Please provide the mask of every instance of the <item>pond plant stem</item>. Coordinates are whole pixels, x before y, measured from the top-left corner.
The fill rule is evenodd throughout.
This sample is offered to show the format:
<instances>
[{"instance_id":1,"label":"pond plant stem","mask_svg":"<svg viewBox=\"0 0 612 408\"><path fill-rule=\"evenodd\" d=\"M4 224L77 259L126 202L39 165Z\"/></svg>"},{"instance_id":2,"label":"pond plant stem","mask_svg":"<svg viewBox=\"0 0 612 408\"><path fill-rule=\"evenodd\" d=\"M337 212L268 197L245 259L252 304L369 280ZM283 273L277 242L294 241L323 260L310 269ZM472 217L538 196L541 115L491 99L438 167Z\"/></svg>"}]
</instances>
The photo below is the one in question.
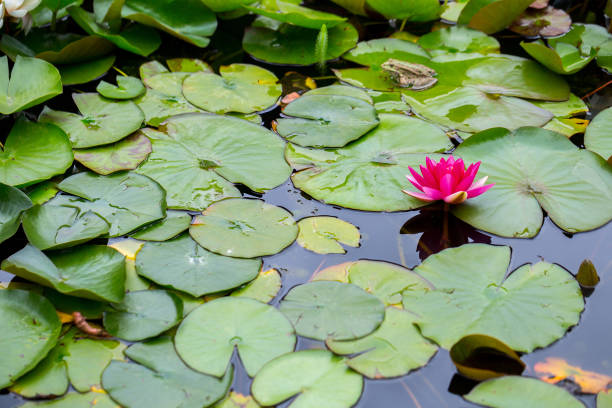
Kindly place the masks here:
<instances>
[{"instance_id":1,"label":"pond plant stem","mask_svg":"<svg viewBox=\"0 0 612 408\"><path fill-rule=\"evenodd\" d=\"M581 99L584 100L590 97L596 93L600 91L609 85L612 84L612 80L609 81L597 88L583 96Z\"/></svg>"}]
</instances>

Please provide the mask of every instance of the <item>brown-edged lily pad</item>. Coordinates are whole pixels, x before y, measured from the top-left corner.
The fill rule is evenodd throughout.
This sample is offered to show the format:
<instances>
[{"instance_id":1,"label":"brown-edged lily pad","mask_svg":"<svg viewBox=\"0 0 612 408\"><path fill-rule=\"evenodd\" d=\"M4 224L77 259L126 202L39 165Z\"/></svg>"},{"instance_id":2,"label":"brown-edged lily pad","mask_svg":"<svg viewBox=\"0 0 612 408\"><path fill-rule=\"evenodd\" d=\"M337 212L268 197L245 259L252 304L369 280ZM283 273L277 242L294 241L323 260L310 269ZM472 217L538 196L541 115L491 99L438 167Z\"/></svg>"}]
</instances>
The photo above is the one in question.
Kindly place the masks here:
<instances>
[{"instance_id":1,"label":"brown-edged lily pad","mask_svg":"<svg viewBox=\"0 0 612 408\"><path fill-rule=\"evenodd\" d=\"M88 168L99 174L106 175L123 170L131 170L136 168L143 161L144 161L152 150L152 146L150 141L147 137L140 133L136 133L116 143L109 145L88 149L80 149L74 151L75 160L79 162Z\"/></svg>"},{"instance_id":2,"label":"brown-edged lily pad","mask_svg":"<svg viewBox=\"0 0 612 408\"><path fill-rule=\"evenodd\" d=\"M531 8L527 10L516 20L510 25L509 29L519 34L529 37L541 36L544 37L552 37L561 35L569 31L572 23L571 18L565 11L550 6L540 9L535 9Z\"/></svg>"}]
</instances>

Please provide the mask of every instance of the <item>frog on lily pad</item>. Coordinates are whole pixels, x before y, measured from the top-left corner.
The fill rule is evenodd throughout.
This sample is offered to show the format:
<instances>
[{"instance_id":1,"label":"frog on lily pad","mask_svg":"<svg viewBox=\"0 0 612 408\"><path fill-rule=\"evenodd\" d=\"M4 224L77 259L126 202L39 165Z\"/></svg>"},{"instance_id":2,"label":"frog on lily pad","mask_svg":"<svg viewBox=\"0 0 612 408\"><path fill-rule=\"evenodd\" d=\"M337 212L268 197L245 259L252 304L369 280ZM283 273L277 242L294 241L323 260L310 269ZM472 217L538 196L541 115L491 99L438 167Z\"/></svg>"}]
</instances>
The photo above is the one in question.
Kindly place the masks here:
<instances>
[{"instance_id":1,"label":"frog on lily pad","mask_svg":"<svg viewBox=\"0 0 612 408\"><path fill-rule=\"evenodd\" d=\"M408 88L417 91L428 89L435 85L438 80L434 77L437 75L436 71L422 64L407 62L395 59L389 59L382 64L381 67L385 72L389 73L393 80L398 86Z\"/></svg>"}]
</instances>

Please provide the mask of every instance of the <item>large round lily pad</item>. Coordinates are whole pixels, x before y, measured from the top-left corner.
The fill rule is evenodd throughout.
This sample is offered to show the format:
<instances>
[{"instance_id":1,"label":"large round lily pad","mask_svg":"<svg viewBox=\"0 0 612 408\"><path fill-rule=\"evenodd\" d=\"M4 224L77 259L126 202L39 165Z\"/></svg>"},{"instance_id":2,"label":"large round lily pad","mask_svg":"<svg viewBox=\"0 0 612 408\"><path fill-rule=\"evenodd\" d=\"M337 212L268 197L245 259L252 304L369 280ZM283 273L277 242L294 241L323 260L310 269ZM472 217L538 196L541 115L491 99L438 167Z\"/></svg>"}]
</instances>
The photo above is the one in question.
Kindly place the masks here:
<instances>
[{"instance_id":1,"label":"large round lily pad","mask_svg":"<svg viewBox=\"0 0 612 408\"><path fill-rule=\"evenodd\" d=\"M369 335L362 338L350 341L327 340L326 344L335 354L355 356L347 360L347 365L368 378L387 378L405 375L410 371L425 365L437 350L437 347L422 337L414 325L415 316L409 313L393 307L387 307L385 315L385 319L379 328Z\"/></svg>"},{"instance_id":2,"label":"large round lily pad","mask_svg":"<svg viewBox=\"0 0 612 408\"><path fill-rule=\"evenodd\" d=\"M424 163L426 152L442 152L450 148L452 144L444 132L434 125L413 117L394 114L381 114L379 126L368 134L344 148L333 150L319 150L303 148L289 144L286 151L286 159L297 172L292 175L294 185L313 197L326 203L356 209L372 211L391 211L408 210L424 206L423 202L407 195L401 191L406 188L407 167Z\"/></svg>"},{"instance_id":3,"label":"large round lily pad","mask_svg":"<svg viewBox=\"0 0 612 408\"><path fill-rule=\"evenodd\" d=\"M41 122L54 124L66 132L74 148L84 148L108 144L118 141L139 129L145 119L142 112L132 101L114 101L108 100L96 93L88 93L78 94L74 93L73 99L79 110L81 115L68 112L56 111L46 108L41 114L39 119Z\"/></svg>"},{"instance_id":4,"label":"large round lily pad","mask_svg":"<svg viewBox=\"0 0 612 408\"><path fill-rule=\"evenodd\" d=\"M259 403L265 406L273 406L297 395L289 406L297 408L315 408L319 407L340 408L350 408L359 400L363 387L363 378L348 367L344 358L338 357L325 350L303 350L278 357L265 365L255 378L251 387L252 394Z\"/></svg>"},{"instance_id":5,"label":"large round lily pad","mask_svg":"<svg viewBox=\"0 0 612 408\"><path fill-rule=\"evenodd\" d=\"M536 128L522 128L512 132L504 129L496 128L475 135L462 144L454 153L468 162L482 161L478 176L489 176L488 182L495 183L495 187L488 192L454 208L453 213L462 220L478 228L498 235L512 237L534 237L539 231L543 221L543 209L554 222L565 231L574 232L592 230L612 220L612 168L599 156L587 150L578 149L563 134Z\"/></svg>"},{"instance_id":6,"label":"large round lily pad","mask_svg":"<svg viewBox=\"0 0 612 408\"><path fill-rule=\"evenodd\" d=\"M218 113L234 112L243 113L249 113L265 110L276 103L281 94L282 90L277 77L271 72L263 68L249 64L233 64L220 67L220 75L205 72L192 74L183 81L183 94L188 101L194 105L207 111Z\"/></svg>"},{"instance_id":7,"label":"large round lily pad","mask_svg":"<svg viewBox=\"0 0 612 408\"><path fill-rule=\"evenodd\" d=\"M58 70L51 64L43 60L36 58L17 56L9 78L8 56L0 56L0 113L7 115L26 109L39 104L61 93L62 89L61 77Z\"/></svg>"},{"instance_id":8,"label":"large round lily pad","mask_svg":"<svg viewBox=\"0 0 612 408\"><path fill-rule=\"evenodd\" d=\"M374 106L367 101L351 96L343 95L342 87L332 86L333 90L329 93L309 92L289 104L283 109L283 113L290 117L277 119L276 132L293 143L308 147L341 147L352 141L357 139L378 125L379 121Z\"/></svg>"},{"instance_id":9,"label":"large round lily pad","mask_svg":"<svg viewBox=\"0 0 612 408\"><path fill-rule=\"evenodd\" d=\"M3 149L0 148L0 182L13 186L22 187L48 179L56 175L64 173L73 162L73 156L69 141L64 132L55 126L27 121L22 116L13 127L7 138Z\"/></svg>"},{"instance_id":10,"label":"large round lily pad","mask_svg":"<svg viewBox=\"0 0 612 408\"><path fill-rule=\"evenodd\" d=\"M319 340L352 340L369 334L379 327L384 318L384 305L377 297L366 292L356 285L332 281L317 281L294 287L281 301L279 308L291 321L299 335Z\"/></svg>"},{"instance_id":11,"label":"large round lily pad","mask_svg":"<svg viewBox=\"0 0 612 408\"><path fill-rule=\"evenodd\" d=\"M74 159L98 174L106 175L123 170L133 170L148 157L152 150L152 146L150 140L144 135L140 133L136 133L113 144L86 149L74 150Z\"/></svg>"},{"instance_id":12,"label":"large round lily pad","mask_svg":"<svg viewBox=\"0 0 612 408\"><path fill-rule=\"evenodd\" d=\"M253 377L264 364L278 356L293 351L296 341L295 333L291 324L283 314L273 307L252 299L236 297L225 297L204 304L190 313L179 326L175 338L175 346L179 355L190 367L207 374L220 376L226 371L235 347L248 374Z\"/></svg>"},{"instance_id":13,"label":"large round lily pad","mask_svg":"<svg viewBox=\"0 0 612 408\"><path fill-rule=\"evenodd\" d=\"M104 313L104 328L115 337L130 341L138 341L156 336L173 327L179 322L183 315L183 305L181 300L175 295L164 290L143 290L127 293L121 303L112 304L110 310Z\"/></svg>"},{"instance_id":14,"label":"large round lily pad","mask_svg":"<svg viewBox=\"0 0 612 408\"><path fill-rule=\"evenodd\" d=\"M612 107L606 109L598 114L591 122L587 128L584 138L585 145L588 149L597 153L605 159L607 159L612 156Z\"/></svg>"},{"instance_id":15,"label":"large round lily pad","mask_svg":"<svg viewBox=\"0 0 612 408\"><path fill-rule=\"evenodd\" d=\"M101 216L110 224L109 233L111 237L124 235L141 226L163 218L165 214L165 194L162 188L154 181L147 177L132 173L120 173L108 176L100 176L86 171L72 176L61 182L58 186L62 191L75 195L84 199L66 197L64 204L73 206L78 208L83 212L91 211Z\"/></svg>"},{"instance_id":16,"label":"large round lily pad","mask_svg":"<svg viewBox=\"0 0 612 408\"><path fill-rule=\"evenodd\" d=\"M21 214L32 206L32 201L22 192L19 189L0 183L0 243L11 237L17 230L21 221Z\"/></svg>"},{"instance_id":17,"label":"large round lily pad","mask_svg":"<svg viewBox=\"0 0 612 408\"><path fill-rule=\"evenodd\" d=\"M21 376L36 366L54 346L60 333L61 324L53 306L49 301L40 295L29 291L8 289L0 291L0 331L6 335L0 336L0 345L4 354L0 368L0 389L7 387Z\"/></svg>"},{"instance_id":18,"label":"large round lily pad","mask_svg":"<svg viewBox=\"0 0 612 408\"><path fill-rule=\"evenodd\" d=\"M190 228L190 234L201 246L215 253L231 257L248 258L276 254L291 244L297 238L298 230L297 224L289 212L279 207L268 204L260 200L240 199L228 199L214 204L207 208L201 216L196 216Z\"/></svg>"},{"instance_id":19,"label":"large round lily pad","mask_svg":"<svg viewBox=\"0 0 612 408\"><path fill-rule=\"evenodd\" d=\"M171 337L160 337L149 342L133 344L124 353L137 364L113 361L104 372L102 379L104 388L112 398L126 408L198 408L210 406L225 395L233 379L233 371L231 367L221 379L196 372L185 365L175 352Z\"/></svg>"},{"instance_id":20,"label":"large round lily pad","mask_svg":"<svg viewBox=\"0 0 612 408\"><path fill-rule=\"evenodd\" d=\"M330 28L346 20L347 19L337 15L312 9L306 7L300 6L298 2L294 1L272 0L264 0L255 6L245 6L246 9L254 13L282 22L291 24L296 26L320 30L323 24Z\"/></svg>"},{"instance_id":21,"label":"large round lily pad","mask_svg":"<svg viewBox=\"0 0 612 408\"><path fill-rule=\"evenodd\" d=\"M254 279L258 274L262 264L261 259L237 259L214 254L199 246L195 241L185 234L178 238L162 243L147 242L138 253L136 259L136 269L137 273L161 285L170 287L190 294L196 297L235 288Z\"/></svg>"},{"instance_id":22,"label":"large round lily pad","mask_svg":"<svg viewBox=\"0 0 612 408\"><path fill-rule=\"evenodd\" d=\"M584 404L572 396L568 391L564 389L534 378L514 376L508 376L489 380L478 385L467 394L464 398L469 401L484 406L494 408L519 408L536 406L539 408L584 408Z\"/></svg>"},{"instance_id":23,"label":"large round lily pad","mask_svg":"<svg viewBox=\"0 0 612 408\"><path fill-rule=\"evenodd\" d=\"M317 57L314 44L320 31L287 24L283 24L275 28L256 23L252 26L247 28L243 40L243 49L257 59L271 63L284 64L307 65L315 64L321 59ZM325 56L326 60L337 58L356 45L358 38L358 32L351 24L344 22L333 27L328 30L328 44Z\"/></svg>"},{"instance_id":24,"label":"large round lily pad","mask_svg":"<svg viewBox=\"0 0 612 408\"><path fill-rule=\"evenodd\" d=\"M522 266L504 279L510 260L510 248L479 244L468 244L457 248L447 249L428 258L413 270L433 285L431 289L404 297L404 309L418 315L417 324L422 334L448 349L464 336L471 334L485 334L499 339L516 351L530 352L539 347L545 347L563 336L568 328L576 324L584 307L584 301L578 284L570 273L557 265L542 262Z\"/></svg>"},{"instance_id":25,"label":"large round lily pad","mask_svg":"<svg viewBox=\"0 0 612 408\"><path fill-rule=\"evenodd\" d=\"M10 256L2 262L2 269L26 279L54 289L62 293L94 300L117 302L122 300L124 296L125 270L125 261L123 256L113 249L103 245L81 246L69 251L53 252L48 255L28 244L24 249Z\"/></svg>"}]
</instances>

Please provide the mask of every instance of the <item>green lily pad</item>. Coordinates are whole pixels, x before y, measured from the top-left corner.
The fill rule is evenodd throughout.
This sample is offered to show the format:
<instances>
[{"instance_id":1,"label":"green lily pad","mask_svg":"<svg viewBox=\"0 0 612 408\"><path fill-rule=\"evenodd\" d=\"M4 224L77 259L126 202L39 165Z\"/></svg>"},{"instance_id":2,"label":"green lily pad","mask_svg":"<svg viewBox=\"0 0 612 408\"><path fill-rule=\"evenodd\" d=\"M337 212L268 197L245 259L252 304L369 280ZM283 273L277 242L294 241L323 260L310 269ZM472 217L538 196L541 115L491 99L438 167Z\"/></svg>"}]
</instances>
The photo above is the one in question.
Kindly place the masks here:
<instances>
[{"instance_id":1,"label":"green lily pad","mask_svg":"<svg viewBox=\"0 0 612 408\"><path fill-rule=\"evenodd\" d=\"M352 49L343 56L343 59L363 65L379 68L383 63L389 59L394 59L416 63L425 64L429 62L430 58L429 54L417 44L412 42L393 38L383 38L359 42L356 47Z\"/></svg>"},{"instance_id":2,"label":"green lily pad","mask_svg":"<svg viewBox=\"0 0 612 408\"><path fill-rule=\"evenodd\" d=\"M62 90L62 85L60 75L58 71L52 64L37 58L17 56L10 75L7 55L0 58L0 113L6 115L27 109L31 107L39 104L55 96L61 94Z\"/></svg>"},{"instance_id":3,"label":"green lily pad","mask_svg":"<svg viewBox=\"0 0 612 408\"><path fill-rule=\"evenodd\" d=\"M579 71L595 58L595 54L589 55L582 55L578 48L570 44L563 42L558 42L552 47L546 46L543 41L538 40L530 43L521 42L521 46L526 52L543 65L552 71L560 74L567 75L573 74Z\"/></svg>"},{"instance_id":4,"label":"green lily pad","mask_svg":"<svg viewBox=\"0 0 612 408\"><path fill-rule=\"evenodd\" d=\"M298 335L319 340L353 340L368 335L378 328L384 319L384 305L377 297L366 292L358 286L352 284L330 281L317 281L293 287L280 303L279 310L291 320Z\"/></svg>"},{"instance_id":5,"label":"green lily pad","mask_svg":"<svg viewBox=\"0 0 612 408\"><path fill-rule=\"evenodd\" d=\"M37 183L51 178L56 175L64 173L71 165L73 161L73 156L69 141L64 132L55 126L28 121L25 117L20 117L14 125L5 142L3 151L0 146L0 182L11 186L22 187Z\"/></svg>"},{"instance_id":6,"label":"green lily pad","mask_svg":"<svg viewBox=\"0 0 612 408\"><path fill-rule=\"evenodd\" d=\"M304 248L320 254L325 254L336 253L343 254L347 252L339 243L349 246L358 248L361 236L359 230L354 225L334 217L320 216L304 218L298 222L299 232L297 239L297 243Z\"/></svg>"},{"instance_id":7,"label":"green lily pad","mask_svg":"<svg viewBox=\"0 0 612 408\"><path fill-rule=\"evenodd\" d=\"M38 364L56 344L61 328L61 324L53 306L49 301L40 295L29 291L10 289L0 290L0 330L7 335L0 337L0 346L4 352L3 361L0 367L0 389L7 387Z\"/></svg>"},{"instance_id":8,"label":"green lily pad","mask_svg":"<svg viewBox=\"0 0 612 408\"><path fill-rule=\"evenodd\" d=\"M14 235L20 225L22 213L32 207L32 202L28 197L28 196L16 188L0 183L0 243Z\"/></svg>"},{"instance_id":9,"label":"green lily pad","mask_svg":"<svg viewBox=\"0 0 612 408\"><path fill-rule=\"evenodd\" d=\"M54 124L66 132L74 148L85 148L103 145L115 142L122 139L139 129L143 122L144 118L143 114L137 106L131 101L110 101L95 93L87 93L79 94L75 93L72 98L81 113L80 115L68 112L58 111L45 107L39 118L41 122Z\"/></svg>"},{"instance_id":10,"label":"green lily pad","mask_svg":"<svg viewBox=\"0 0 612 408\"><path fill-rule=\"evenodd\" d=\"M460 24L466 24L471 28L482 31L487 34L492 34L502 30L508 26L520 16L529 6L534 0L469 0L463 9L457 21Z\"/></svg>"},{"instance_id":11,"label":"green lily pad","mask_svg":"<svg viewBox=\"0 0 612 408\"><path fill-rule=\"evenodd\" d=\"M84 172L72 176L61 182L58 186L62 191L75 195L84 199L67 198L65 203L80 208L82 212L91 211L101 216L110 224L109 236L114 237L124 235L146 224L162 219L165 215L165 195L163 189L155 182L147 177L133 173L120 173L108 176L101 176L88 172Z\"/></svg>"},{"instance_id":12,"label":"green lily pad","mask_svg":"<svg viewBox=\"0 0 612 408\"><path fill-rule=\"evenodd\" d=\"M117 405L107 394L94 391L91 391L83 394L76 392L72 392L65 395L64 397L48 401L33 401L27 402L21 405L20 408L36 408L40 407L61 408L87 407L106 408L116 408Z\"/></svg>"},{"instance_id":13,"label":"green lily pad","mask_svg":"<svg viewBox=\"0 0 612 408\"><path fill-rule=\"evenodd\" d=\"M96 35L110 41L118 47L127 51L146 57L157 49L161 44L161 40L159 35L155 29L138 24L132 24L119 33L113 33L107 25L97 23L94 13L90 13L79 7L74 6L67 9L73 20L85 31L91 35Z\"/></svg>"},{"instance_id":14,"label":"green lily pad","mask_svg":"<svg viewBox=\"0 0 612 408\"><path fill-rule=\"evenodd\" d=\"M190 73L178 72L167 72L154 75L150 77L142 77L147 87L145 95L135 100L135 102L144 114L146 123L152 126L158 126L170 117L182 114L191 113L202 112L202 110L193 105L186 100L182 93L182 82Z\"/></svg>"},{"instance_id":15,"label":"green lily pad","mask_svg":"<svg viewBox=\"0 0 612 408\"><path fill-rule=\"evenodd\" d=\"M350 341L327 340L326 343L330 350L337 354L344 355L356 355L347 360L346 364L351 368L369 378L375 379L402 376L417 368L424 366L437 351L437 347L422 337L414 325L415 317L409 313L389 306L385 313L385 319L377 330L362 338Z\"/></svg>"},{"instance_id":16,"label":"green lily pad","mask_svg":"<svg viewBox=\"0 0 612 408\"><path fill-rule=\"evenodd\" d=\"M168 67L171 72L213 72L212 67L207 63L199 59L191 58L175 58L166 60Z\"/></svg>"},{"instance_id":17,"label":"green lily pad","mask_svg":"<svg viewBox=\"0 0 612 408\"><path fill-rule=\"evenodd\" d=\"M59 191L56 186L56 181L48 180L25 188L24 191L28 196L34 205L41 205L48 201L56 195Z\"/></svg>"},{"instance_id":18,"label":"green lily pad","mask_svg":"<svg viewBox=\"0 0 612 408\"><path fill-rule=\"evenodd\" d=\"M514 132L496 128L472 136L454 152L468 163L482 161L479 176L489 176L488 182L495 183L495 187L483 195L472 199L453 209L453 213L462 220L478 228L501 236L526 238L537 235L543 222L543 208L554 223L567 232L577 232L590 230L605 224L612 219L612 209L609 204L612 197L612 169L601 157L589 151L576 148L566 137L558 133L536 128L522 128Z\"/></svg>"},{"instance_id":19,"label":"green lily pad","mask_svg":"<svg viewBox=\"0 0 612 408\"><path fill-rule=\"evenodd\" d=\"M21 378L11 387L11 391L27 398L47 397L63 395L67 390L70 383L80 392L86 392L93 388L101 388L101 374L112 359L122 359L122 351L124 347L118 341L108 340L96 340L88 338L76 328L72 328L59 340L57 345L49 353L46 358L42 361L31 371Z\"/></svg>"},{"instance_id":20,"label":"green lily pad","mask_svg":"<svg viewBox=\"0 0 612 408\"><path fill-rule=\"evenodd\" d=\"M216 13L232 11L240 8L244 5L250 4L255 2L257 0L202 0L203 3L214 12Z\"/></svg>"},{"instance_id":21,"label":"green lily pad","mask_svg":"<svg viewBox=\"0 0 612 408\"><path fill-rule=\"evenodd\" d=\"M61 81L64 86L75 85L87 83L96 79L104 75L113 65L116 59L115 55L109 55L96 60L59 66L58 69L61 75Z\"/></svg>"},{"instance_id":22,"label":"green lily pad","mask_svg":"<svg viewBox=\"0 0 612 408\"><path fill-rule=\"evenodd\" d=\"M253 376L269 361L282 354L292 352L297 341L292 325L283 314L273 307L252 299L235 297L224 297L204 304L193 311L185 318L179 327L174 340L177 353L192 368L209 375L220 376L225 374L235 347L248 374Z\"/></svg>"},{"instance_id":23,"label":"green lily pad","mask_svg":"<svg viewBox=\"0 0 612 408\"><path fill-rule=\"evenodd\" d=\"M612 73L612 38L600 46L597 57L597 64L609 73Z\"/></svg>"},{"instance_id":24,"label":"green lily pad","mask_svg":"<svg viewBox=\"0 0 612 408\"><path fill-rule=\"evenodd\" d=\"M498 41L493 37L487 35L481 31L472 29L464 26L457 25L430 32L418 39L418 44L426 50L432 55L437 55L447 53L451 53L466 52L464 53L477 52L482 54L499 53L500 45Z\"/></svg>"},{"instance_id":25,"label":"green lily pad","mask_svg":"<svg viewBox=\"0 0 612 408\"><path fill-rule=\"evenodd\" d=\"M164 290L144 290L127 293L121 303L112 304L110 310L104 313L103 323L107 332L116 337L129 341L139 341L156 336L173 327L182 319L183 305L181 300L175 295Z\"/></svg>"},{"instance_id":26,"label":"green lily pad","mask_svg":"<svg viewBox=\"0 0 612 408\"><path fill-rule=\"evenodd\" d=\"M394 114L381 114L379 126L368 134L344 148L329 150L306 149L289 144L286 151L286 159L297 172L292 175L294 185L316 199L328 203L350 208L371 211L393 211L408 210L424 206L423 202L409 196L401 191L406 188L407 167L423 163L425 159L423 152L441 152L451 148L451 142L443 131L434 125L413 117Z\"/></svg>"},{"instance_id":27,"label":"green lily pad","mask_svg":"<svg viewBox=\"0 0 612 408\"><path fill-rule=\"evenodd\" d=\"M44 287L43 290L43 295L54 305L57 310L67 314L71 314L74 312L79 312L87 319L98 319L102 318L104 312L107 308L107 302L100 302L88 299L65 295L50 288Z\"/></svg>"},{"instance_id":28,"label":"green lily pad","mask_svg":"<svg viewBox=\"0 0 612 408\"><path fill-rule=\"evenodd\" d=\"M292 401L289 407L314 408L318 407L339 408L350 408L359 400L363 387L363 378L348 367L345 359L334 355L326 350L303 350L278 357L265 365L255 378L251 387L252 394L259 403L265 406L273 406L297 395L296 399ZM299 376L293 375L299 371Z\"/></svg>"},{"instance_id":29,"label":"green lily pad","mask_svg":"<svg viewBox=\"0 0 612 408\"><path fill-rule=\"evenodd\" d=\"M136 273L163 286L167 286L190 294L196 297L235 288L254 279L258 274L262 264L261 259L237 259L214 254L199 246L190 236L186 234L173 240L161 243L147 242L138 253L136 259Z\"/></svg>"},{"instance_id":30,"label":"green lily pad","mask_svg":"<svg viewBox=\"0 0 612 408\"><path fill-rule=\"evenodd\" d=\"M74 159L98 174L106 175L124 170L133 170L148 157L152 150L152 145L149 139L144 135L139 133L135 133L113 144L86 149L74 150Z\"/></svg>"},{"instance_id":31,"label":"green lily pad","mask_svg":"<svg viewBox=\"0 0 612 408\"><path fill-rule=\"evenodd\" d=\"M134 344L124 352L130 359L138 364L119 362L112 362L103 374L103 386L113 399L126 408L167 408L171 407L198 408L210 406L225 395L233 379L233 371L231 367L222 378L216 378L196 372L185 365L175 352L172 340L168 337L161 337L147 342Z\"/></svg>"},{"instance_id":32,"label":"green lily pad","mask_svg":"<svg viewBox=\"0 0 612 408\"><path fill-rule=\"evenodd\" d=\"M540 408L584 408L584 405L570 394L567 390L547 383L534 378L514 376L508 376L489 380L477 385L471 392L464 396L465 399L483 406L494 408L518 408L532 406L536 406Z\"/></svg>"},{"instance_id":33,"label":"green lily pad","mask_svg":"<svg viewBox=\"0 0 612 408\"><path fill-rule=\"evenodd\" d=\"M597 408L608 408L612 407L612 392L608 391L604 392L600 392L597 396Z\"/></svg>"},{"instance_id":34,"label":"green lily pad","mask_svg":"<svg viewBox=\"0 0 612 408\"><path fill-rule=\"evenodd\" d=\"M135 98L141 95L145 92L145 88L141 81L137 78L128 76L117 76L116 78L117 86L111 84L105 81L101 81L98 85L96 91L105 98L122 100Z\"/></svg>"},{"instance_id":35,"label":"green lily pad","mask_svg":"<svg viewBox=\"0 0 612 408\"><path fill-rule=\"evenodd\" d=\"M202 48L207 46L210 41L208 37L214 33L217 26L215 15L199 0L159 0L155 1L145 0L126 0L121 12L122 17L162 30L182 40Z\"/></svg>"},{"instance_id":36,"label":"green lily pad","mask_svg":"<svg viewBox=\"0 0 612 408\"><path fill-rule=\"evenodd\" d=\"M175 237L189 228L192 220L192 216L186 212L180 211L173 211L171 210L166 212L166 216L164 219L148 225L132 234L131 237L139 240L150 241L166 241Z\"/></svg>"},{"instance_id":37,"label":"green lily pad","mask_svg":"<svg viewBox=\"0 0 612 408\"><path fill-rule=\"evenodd\" d=\"M125 263L124 258L116 251L104 245L80 246L69 251L55 252L46 255L41 251L31 245L27 245L25 248L9 257L2 262L2 269L28 280L54 289L62 293L94 300L116 302L121 301L124 297Z\"/></svg>"},{"instance_id":38,"label":"green lily pad","mask_svg":"<svg viewBox=\"0 0 612 408\"><path fill-rule=\"evenodd\" d=\"M92 211L82 211L77 207L71 205L66 196L58 196L41 205L36 205L25 213L23 219L23 228L28 240L32 245L41 250L66 248L78 245L100 236L108 234L109 224L101 217Z\"/></svg>"},{"instance_id":39,"label":"green lily pad","mask_svg":"<svg viewBox=\"0 0 612 408\"><path fill-rule=\"evenodd\" d=\"M348 143L359 138L378 125L379 121L375 108L372 104L361 99L340 94L325 94L308 92L289 104L283 109L283 113L289 117L277 119L276 131L282 136L293 143L307 147L343 147ZM333 88L338 89L338 85Z\"/></svg>"},{"instance_id":40,"label":"green lily pad","mask_svg":"<svg viewBox=\"0 0 612 408\"><path fill-rule=\"evenodd\" d=\"M240 199L228 199L213 204L206 209L201 216L196 216L190 228L190 234L200 245L212 252L231 257L248 258L276 254L294 242L298 234L298 228L295 221L290 213L282 208L268 204L260 200Z\"/></svg>"},{"instance_id":41,"label":"green lily pad","mask_svg":"<svg viewBox=\"0 0 612 408\"><path fill-rule=\"evenodd\" d=\"M252 12L284 23L288 23L296 26L319 30L324 25L330 28L346 20L347 19L336 15L316 10L301 6L295 2L279 0L263 0L254 6L244 6L244 8Z\"/></svg>"},{"instance_id":42,"label":"green lily pad","mask_svg":"<svg viewBox=\"0 0 612 408\"><path fill-rule=\"evenodd\" d=\"M275 269L270 269L265 271L261 270L256 278L247 284L231 292L230 296L250 298L264 303L268 303L274 299L282 287L282 280L279 272Z\"/></svg>"},{"instance_id":43,"label":"green lily pad","mask_svg":"<svg viewBox=\"0 0 612 408\"><path fill-rule=\"evenodd\" d=\"M249 64L233 64L220 67L220 75L205 72L192 74L183 81L183 94L190 103L198 107L211 112L220 113L232 112L249 113L265 110L275 104L282 92L282 87L278 82L278 78L271 72L263 68Z\"/></svg>"},{"instance_id":44,"label":"green lily pad","mask_svg":"<svg viewBox=\"0 0 612 408\"><path fill-rule=\"evenodd\" d=\"M332 266L321 270L313 275L311 281L337 281L356 285L378 298L386 306L399 306L402 302L402 297L414 296L429 287L426 281L408 269L394 264L378 261L361 260Z\"/></svg>"},{"instance_id":45,"label":"green lily pad","mask_svg":"<svg viewBox=\"0 0 612 408\"><path fill-rule=\"evenodd\" d=\"M612 154L612 108L607 108L598 114L591 122L587 128L584 138L585 145L588 149L597 153L605 159L608 159Z\"/></svg>"},{"instance_id":46,"label":"green lily pad","mask_svg":"<svg viewBox=\"0 0 612 408\"><path fill-rule=\"evenodd\" d=\"M212 407L215 408L262 408L255 401L252 396L245 396L236 392L231 391L227 397Z\"/></svg>"},{"instance_id":47,"label":"green lily pad","mask_svg":"<svg viewBox=\"0 0 612 408\"><path fill-rule=\"evenodd\" d=\"M412 21L417 22L423 22L437 20L440 12L440 3L435 0L419 0L408 2L401 0L367 0L367 5L371 8L389 19L395 19Z\"/></svg>"},{"instance_id":48,"label":"green lily pad","mask_svg":"<svg viewBox=\"0 0 612 408\"><path fill-rule=\"evenodd\" d=\"M309 65L317 63L320 59L316 54L314 45L320 31L287 24L283 24L276 29L254 24L246 29L243 41L243 49L255 58L269 63L284 64ZM356 45L358 38L357 30L351 24L344 22L328 29L328 44L325 59L328 60L337 58Z\"/></svg>"},{"instance_id":49,"label":"green lily pad","mask_svg":"<svg viewBox=\"0 0 612 408\"><path fill-rule=\"evenodd\" d=\"M510 260L510 248L479 244L467 244L460 247L448 249L429 257L413 270L432 284L431 289L405 297L403 303L405 309L419 316L417 324L422 334L445 348L449 348L464 336L471 334L484 334L497 338L515 350L528 353L539 347L545 347L563 336L568 328L576 324L584 307L584 301L578 284L570 273L557 265L541 262L520 267L504 279Z\"/></svg>"},{"instance_id":50,"label":"green lily pad","mask_svg":"<svg viewBox=\"0 0 612 408\"><path fill-rule=\"evenodd\" d=\"M576 95L572 93L567 101L556 102L536 101L532 101L533 104L550 112L557 118L569 118L583 114L588 113L589 109L585 102Z\"/></svg>"}]
</instances>

